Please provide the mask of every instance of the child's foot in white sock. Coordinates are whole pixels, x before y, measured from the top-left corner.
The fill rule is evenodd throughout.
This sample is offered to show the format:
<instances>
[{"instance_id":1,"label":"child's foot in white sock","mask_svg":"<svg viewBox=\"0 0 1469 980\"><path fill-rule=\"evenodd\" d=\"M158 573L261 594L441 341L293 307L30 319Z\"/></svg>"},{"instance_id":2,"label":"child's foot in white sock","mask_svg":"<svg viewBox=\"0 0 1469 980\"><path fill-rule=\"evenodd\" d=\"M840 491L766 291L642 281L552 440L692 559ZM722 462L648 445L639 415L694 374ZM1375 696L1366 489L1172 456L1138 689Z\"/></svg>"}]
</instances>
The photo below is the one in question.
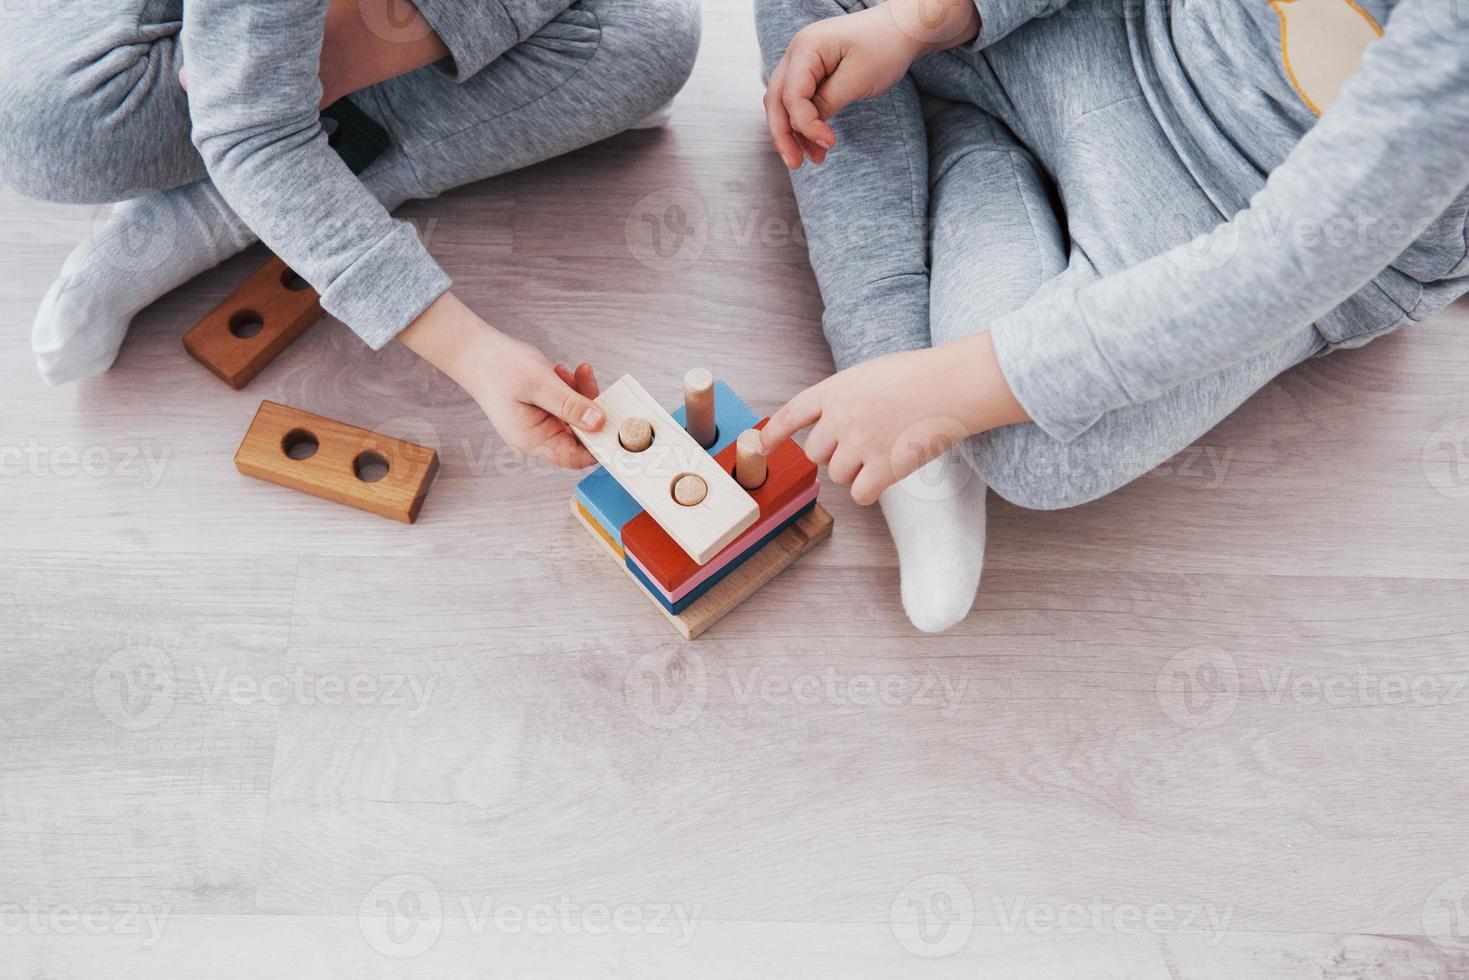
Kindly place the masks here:
<instances>
[{"instance_id":1,"label":"child's foot in white sock","mask_svg":"<svg viewBox=\"0 0 1469 980\"><path fill-rule=\"evenodd\" d=\"M42 302L33 326L33 348L41 375L50 384L57 385L98 375L111 367L134 315L159 297L246 247L254 239L207 180L184 187L155 193L116 206L101 228L72 252Z\"/></svg>"},{"instance_id":2,"label":"child's foot in white sock","mask_svg":"<svg viewBox=\"0 0 1469 980\"><path fill-rule=\"evenodd\" d=\"M635 130L650 129L662 127L672 119L674 100L669 100L644 119L631 128Z\"/></svg>"},{"instance_id":3,"label":"child's foot in white sock","mask_svg":"<svg viewBox=\"0 0 1469 980\"><path fill-rule=\"evenodd\" d=\"M943 632L963 619L970 612L982 573L986 530L986 484L957 450L950 450L883 492L878 500L895 542L899 554L902 604L914 626L926 632Z\"/></svg>"}]
</instances>

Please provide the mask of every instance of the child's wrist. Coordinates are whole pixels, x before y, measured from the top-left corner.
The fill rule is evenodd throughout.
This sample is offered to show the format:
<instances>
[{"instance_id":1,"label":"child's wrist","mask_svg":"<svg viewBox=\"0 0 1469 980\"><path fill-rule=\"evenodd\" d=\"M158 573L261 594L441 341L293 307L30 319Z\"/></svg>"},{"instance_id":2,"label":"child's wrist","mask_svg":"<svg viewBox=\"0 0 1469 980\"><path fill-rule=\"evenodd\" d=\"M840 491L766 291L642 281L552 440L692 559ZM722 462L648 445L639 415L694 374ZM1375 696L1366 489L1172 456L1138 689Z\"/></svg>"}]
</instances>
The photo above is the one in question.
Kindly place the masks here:
<instances>
[{"instance_id":1,"label":"child's wrist","mask_svg":"<svg viewBox=\"0 0 1469 980\"><path fill-rule=\"evenodd\" d=\"M888 0L887 4L897 29L914 60L933 53L972 42L979 35L980 17L975 0Z\"/></svg>"},{"instance_id":2,"label":"child's wrist","mask_svg":"<svg viewBox=\"0 0 1469 980\"><path fill-rule=\"evenodd\" d=\"M977 434L1005 425L1028 421L1030 416L1020 404L1002 370L989 331L985 331L952 343L952 357L946 359L961 376L951 379L952 390L961 393L959 420L970 435Z\"/></svg>"}]
</instances>

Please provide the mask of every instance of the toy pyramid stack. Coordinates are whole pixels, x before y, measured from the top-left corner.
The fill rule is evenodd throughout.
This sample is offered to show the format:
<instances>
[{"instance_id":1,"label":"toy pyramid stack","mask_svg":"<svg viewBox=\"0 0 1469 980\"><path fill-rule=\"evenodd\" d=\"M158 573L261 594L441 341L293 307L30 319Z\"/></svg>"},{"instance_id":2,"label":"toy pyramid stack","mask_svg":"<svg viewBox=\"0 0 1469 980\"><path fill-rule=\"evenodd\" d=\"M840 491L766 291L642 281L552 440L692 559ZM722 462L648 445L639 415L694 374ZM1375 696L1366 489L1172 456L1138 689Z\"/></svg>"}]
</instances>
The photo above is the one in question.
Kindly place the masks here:
<instances>
[{"instance_id":1,"label":"toy pyramid stack","mask_svg":"<svg viewBox=\"0 0 1469 980\"><path fill-rule=\"evenodd\" d=\"M671 415L630 376L622 377L595 400L606 414L606 424L596 433L576 433L601 465L578 484L571 504L573 513L687 640L697 637L832 532L832 517L819 505L816 467L791 439L763 455L757 430L769 420L757 418L729 387L700 368L684 377L684 405Z\"/></svg>"}]
</instances>

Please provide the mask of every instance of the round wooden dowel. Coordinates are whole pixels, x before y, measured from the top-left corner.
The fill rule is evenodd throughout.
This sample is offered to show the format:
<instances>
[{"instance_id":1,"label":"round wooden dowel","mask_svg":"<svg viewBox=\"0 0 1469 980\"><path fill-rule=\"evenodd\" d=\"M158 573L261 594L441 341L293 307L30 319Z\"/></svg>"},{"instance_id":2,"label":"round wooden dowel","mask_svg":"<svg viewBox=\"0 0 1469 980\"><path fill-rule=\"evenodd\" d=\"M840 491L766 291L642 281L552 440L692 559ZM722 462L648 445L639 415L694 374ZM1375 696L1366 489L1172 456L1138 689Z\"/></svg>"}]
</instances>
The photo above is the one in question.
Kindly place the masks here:
<instances>
[{"instance_id":1,"label":"round wooden dowel","mask_svg":"<svg viewBox=\"0 0 1469 980\"><path fill-rule=\"evenodd\" d=\"M696 506L704 500L707 494L707 483L700 477L693 474L687 474L678 478L673 487L673 495L676 502L684 506Z\"/></svg>"},{"instance_id":2,"label":"round wooden dowel","mask_svg":"<svg viewBox=\"0 0 1469 980\"><path fill-rule=\"evenodd\" d=\"M761 449L761 439L759 431L755 429L747 429L738 436L735 475L737 482L747 490L755 490L767 480L767 460Z\"/></svg>"},{"instance_id":3,"label":"round wooden dowel","mask_svg":"<svg viewBox=\"0 0 1469 980\"><path fill-rule=\"evenodd\" d=\"M688 371L684 376L685 428L700 446L707 449L714 444L717 434L717 424L715 412L713 375L707 370L700 367Z\"/></svg>"},{"instance_id":4,"label":"round wooden dowel","mask_svg":"<svg viewBox=\"0 0 1469 980\"><path fill-rule=\"evenodd\" d=\"M649 448L653 439L653 430L650 422L646 419L639 417L629 417L623 421L619 429L619 440L624 449L630 452L642 452Z\"/></svg>"}]
</instances>

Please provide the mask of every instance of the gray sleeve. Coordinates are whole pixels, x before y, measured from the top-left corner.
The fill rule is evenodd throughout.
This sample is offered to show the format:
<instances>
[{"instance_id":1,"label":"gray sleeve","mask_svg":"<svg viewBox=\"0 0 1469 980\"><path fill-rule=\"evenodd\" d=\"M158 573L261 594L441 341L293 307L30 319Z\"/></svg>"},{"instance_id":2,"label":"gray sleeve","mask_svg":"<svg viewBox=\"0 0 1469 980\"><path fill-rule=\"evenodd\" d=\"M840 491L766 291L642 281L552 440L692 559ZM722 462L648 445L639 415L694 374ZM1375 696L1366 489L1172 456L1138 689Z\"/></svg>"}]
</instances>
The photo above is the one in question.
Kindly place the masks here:
<instances>
[{"instance_id":1,"label":"gray sleeve","mask_svg":"<svg viewBox=\"0 0 1469 980\"><path fill-rule=\"evenodd\" d=\"M991 45L1031 20L1050 15L1066 5L1070 0L974 0L981 19L980 32L973 46L978 50Z\"/></svg>"},{"instance_id":2,"label":"gray sleeve","mask_svg":"<svg viewBox=\"0 0 1469 980\"><path fill-rule=\"evenodd\" d=\"M189 0L180 38L189 77L189 102L194 141L220 194L269 248L321 293L323 307L346 324L375 349L382 347L450 287L449 279L428 253L409 224L395 221L330 148L317 109L320 100L319 59L327 0Z\"/></svg>"},{"instance_id":3,"label":"gray sleeve","mask_svg":"<svg viewBox=\"0 0 1469 980\"><path fill-rule=\"evenodd\" d=\"M1383 38L1369 46L1359 71L1246 208L1208 234L1129 269L1073 290L1050 290L990 327L1001 367L1022 405L1043 429L1057 439L1072 440L1108 411L1155 398L1167 390L1249 358L1313 324L1388 267L1469 185L1469 30L1453 21L1452 0L1404 0L1389 19Z\"/></svg>"},{"instance_id":4,"label":"gray sleeve","mask_svg":"<svg viewBox=\"0 0 1469 980\"><path fill-rule=\"evenodd\" d=\"M511 48L525 41L571 6L574 0L490 0L484 3L467 3L462 0L416 0L418 9L450 51L452 64L447 66L451 76L460 82L474 75Z\"/></svg>"}]
</instances>

